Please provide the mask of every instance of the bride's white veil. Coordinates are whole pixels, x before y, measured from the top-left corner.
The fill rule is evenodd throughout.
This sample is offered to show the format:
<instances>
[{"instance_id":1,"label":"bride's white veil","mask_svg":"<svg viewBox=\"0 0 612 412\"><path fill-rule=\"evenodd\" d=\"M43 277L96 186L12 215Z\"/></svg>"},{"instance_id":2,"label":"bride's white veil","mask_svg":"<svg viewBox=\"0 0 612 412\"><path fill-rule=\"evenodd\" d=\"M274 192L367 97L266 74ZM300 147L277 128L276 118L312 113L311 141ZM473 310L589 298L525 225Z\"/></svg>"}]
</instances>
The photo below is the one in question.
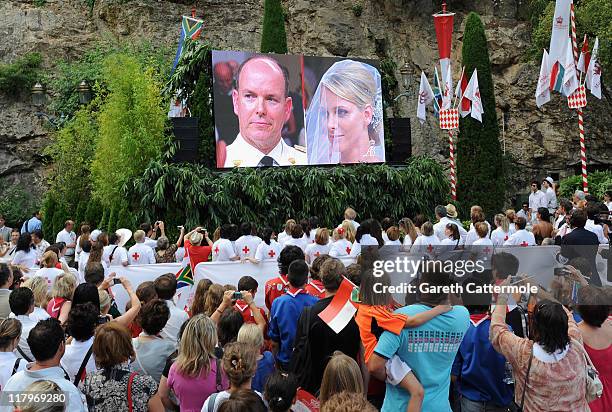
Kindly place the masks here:
<instances>
[{"instance_id":1,"label":"bride's white veil","mask_svg":"<svg viewBox=\"0 0 612 412\"><path fill-rule=\"evenodd\" d=\"M360 108L370 104L374 112L368 130L374 151L372 154L384 160L382 87L380 74L376 68L368 64L351 60L343 60L335 63L326 71L319 83L306 113L306 122L305 127L308 161L309 165L322 164L335 164L340 162L340 153L337 139L330 139L328 129L326 107L323 97L323 88L325 87L340 97L354 103Z\"/></svg>"}]
</instances>

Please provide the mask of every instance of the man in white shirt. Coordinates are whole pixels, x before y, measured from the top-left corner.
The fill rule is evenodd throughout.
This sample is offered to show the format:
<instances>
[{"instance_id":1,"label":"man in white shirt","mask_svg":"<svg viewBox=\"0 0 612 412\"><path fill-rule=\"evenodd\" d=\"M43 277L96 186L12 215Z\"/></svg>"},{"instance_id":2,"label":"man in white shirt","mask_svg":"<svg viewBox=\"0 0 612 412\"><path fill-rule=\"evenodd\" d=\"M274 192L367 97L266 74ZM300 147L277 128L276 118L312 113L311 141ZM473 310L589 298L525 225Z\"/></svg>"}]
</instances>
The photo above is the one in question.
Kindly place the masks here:
<instances>
[{"instance_id":1,"label":"man in white shirt","mask_svg":"<svg viewBox=\"0 0 612 412\"><path fill-rule=\"evenodd\" d=\"M156 262L154 254L153 249L144 243L145 239L145 232L142 230L137 230L134 234L134 239L136 243L129 249L128 254L128 260L130 265L155 264Z\"/></svg>"},{"instance_id":2,"label":"man in white shirt","mask_svg":"<svg viewBox=\"0 0 612 412\"><path fill-rule=\"evenodd\" d=\"M220 262L223 261L230 261L239 260L240 258L236 253L232 244L229 238L231 234L231 228L229 224L223 224L220 229L220 237L217 241L213 243L212 250L212 261Z\"/></svg>"},{"instance_id":3,"label":"man in white shirt","mask_svg":"<svg viewBox=\"0 0 612 412\"><path fill-rule=\"evenodd\" d=\"M513 234L504 242L503 246L520 246L524 247L531 246L535 246L536 244L534 235L526 230L525 231L526 224L526 220L522 217L517 217L515 222L517 231Z\"/></svg>"},{"instance_id":4,"label":"man in white shirt","mask_svg":"<svg viewBox=\"0 0 612 412\"><path fill-rule=\"evenodd\" d=\"M236 75L236 87L232 92L232 98L234 113L238 116L239 128L239 133L233 143L227 146L224 167L286 166L307 164L307 158L305 150L300 147L291 147L285 143L281 136L281 132L284 125L290 118L292 111L292 98L288 96L288 78L278 62L270 56L262 55L252 57L241 64Z\"/></svg>"},{"instance_id":5,"label":"man in white shirt","mask_svg":"<svg viewBox=\"0 0 612 412\"><path fill-rule=\"evenodd\" d=\"M149 223L143 223L140 225L140 229L145 232L144 244L149 247L153 249L157 248L157 240L156 242L157 234L157 229L160 229L161 236L165 236L165 229L164 222L160 221L156 221L153 226Z\"/></svg>"},{"instance_id":6,"label":"man in white shirt","mask_svg":"<svg viewBox=\"0 0 612 412\"><path fill-rule=\"evenodd\" d=\"M22 392L33 382L41 380L48 380L57 384L66 397L65 411L83 412L87 411L85 400L83 396L73 383L66 379L65 371L60 366L60 362L65 350L64 331L57 319L51 318L40 322L29 332L28 343L34 357L35 361L27 365L26 369L18 372L10 378L2 390L6 392ZM13 406L1 405L0 412L13 412Z\"/></svg>"},{"instance_id":7,"label":"man in white shirt","mask_svg":"<svg viewBox=\"0 0 612 412\"><path fill-rule=\"evenodd\" d=\"M355 230L357 230L357 229L360 225L359 223L355 221L355 219L357 215L356 211L352 208L351 209L350 207L345 210L344 214L344 218L345 220L349 220L352 224Z\"/></svg>"},{"instance_id":8,"label":"man in white shirt","mask_svg":"<svg viewBox=\"0 0 612 412\"><path fill-rule=\"evenodd\" d=\"M177 284L175 274L169 273L160 276L154 281L154 285L158 298L166 301L167 304L170 311L170 316L165 326L160 334L163 339L168 339L176 344L179 331L183 323L189 319L188 315L184 310L177 307L174 302L173 299L176 292Z\"/></svg>"},{"instance_id":9,"label":"man in white shirt","mask_svg":"<svg viewBox=\"0 0 612 412\"><path fill-rule=\"evenodd\" d=\"M588 204L586 208L586 211L588 218L584 227L585 229L590 231L596 234L600 244L609 244L608 238L604 236L603 226L595 223L594 221L599 213L599 209L596 205L592 205Z\"/></svg>"},{"instance_id":10,"label":"man in white shirt","mask_svg":"<svg viewBox=\"0 0 612 412\"><path fill-rule=\"evenodd\" d=\"M435 207L435 214L438 221L437 223L433 225L435 236L441 241L446 237L445 233L446 225L450 223L458 227L461 239L460 244L464 243L466 238L467 232L462 225L451 219L447 215L447 210L445 206L439 205Z\"/></svg>"},{"instance_id":11,"label":"man in white shirt","mask_svg":"<svg viewBox=\"0 0 612 412\"><path fill-rule=\"evenodd\" d=\"M573 205L570 201L566 199L562 199L557 210L557 216L553 225L553 229L560 229L563 224L564 224L566 220L566 216L572 211Z\"/></svg>"},{"instance_id":12,"label":"man in white shirt","mask_svg":"<svg viewBox=\"0 0 612 412\"><path fill-rule=\"evenodd\" d=\"M12 314L22 325L22 330L20 339L15 354L19 358L23 358L29 362L33 361L33 357L27 340L30 332L36 325L36 321L32 320L29 316L34 310L35 305L33 292L29 288L21 287L13 290L9 297L9 303Z\"/></svg>"},{"instance_id":13,"label":"man in white shirt","mask_svg":"<svg viewBox=\"0 0 612 412\"><path fill-rule=\"evenodd\" d=\"M46 249L50 246L49 242L48 242L43 238L43 234L42 230L38 229L31 232L31 236L32 242L35 248L37 263L37 265Z\"/></svg>"},{"instance_id":14,"label":"man in white shirt","mask_svg":"<svg viewBox=\"0 0 612 412\"><path fill-rule=\"evenodd\" d=\"M74 266L75 259L75 255L76 241L77 237L74 231L73 232L74 222L71 220L67 220L65 223L64 229L57 234L56 239L56 243L62 242L66 244L66 251L64 257L66 261L69 266Z\"/></svg>"},{"instance_id":15,"label":"man in white shirt","mask_svg":"<svg viewBox=\"0 0 612 412\"><path fill-rule=\"evenodd\" d=\"M539 183L535 180L531 182L531 192L529 196L529 210L531 213L532 222L535 221L537 209L540 207L548 208L548 201L544 192L539 189Z\"/></svg>"},{"instance_id":16,"label":"man in white shirt","mask_svg":"<svg viewBox=\"0 0 612 412\"><path fill-rule=\"evenodd\" d=\"M102 262L103 260L107 266L127 266L129 263L127 251L123 246L131 237L131 232L125 228L125 231L129 232L129 238L126 232L120 236L118 231L109 235L109 244L103 248Z\"/></svg>"},{"instance_id":17,"label":"man in white shirt","mask_svg":"<svg viewBox=\"0 0 612 412\"><path fill-rule=\"evenodd\" d=\"M235 245L235 251L239 256L241 260L248 258L254 258L257 248L263 239L257 236L257 230L254 224L245 222L241 224L240 230L242 235L236 240Z\"/></svg>"},{"instance_id":18,"label":"man in white shirt","mask_svg":"<svg viewBox=\"0 0 612 412\"><path fill-rule=\"evenodd\" d=\"M557 197L553 186L554 182L550 176L542 181L542 191L545 193L547 202L547 206L546 206L549 210L550 214L553 215L557 207Z\"/></svg>"}]
</instances>

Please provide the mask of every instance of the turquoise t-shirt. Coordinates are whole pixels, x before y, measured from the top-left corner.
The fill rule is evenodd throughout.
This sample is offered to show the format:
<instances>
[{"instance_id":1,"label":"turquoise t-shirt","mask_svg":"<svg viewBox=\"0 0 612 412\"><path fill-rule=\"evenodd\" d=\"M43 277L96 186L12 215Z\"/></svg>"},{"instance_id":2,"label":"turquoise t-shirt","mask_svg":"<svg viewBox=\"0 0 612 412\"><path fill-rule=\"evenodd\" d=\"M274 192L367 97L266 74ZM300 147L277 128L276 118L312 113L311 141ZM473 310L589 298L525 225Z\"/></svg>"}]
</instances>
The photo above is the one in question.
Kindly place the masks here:
<instances>
[{"instance_id":1,"label":"turquoise t-shirt","mask_svg":"<svg viewBox=\"0 0 612 412\"><path fill-rule=\"evenodd\" d=\"M416 328L404 328L399 336L385 331L381 336L374 352L388 359L397 354L412 370L424 389L425 395L422 408L422 412L450 412L449 394L450 374L452 365L464 335L469 326L469 313L464 306L454 306L452 310L437 317ZM394 386L387 383L382 412L395 412L406 409L410 398L409 393L399 387ZM412 316L432 308L421 304L416 304L398 309L394 312Z\"/></svg>"}]
</instances>

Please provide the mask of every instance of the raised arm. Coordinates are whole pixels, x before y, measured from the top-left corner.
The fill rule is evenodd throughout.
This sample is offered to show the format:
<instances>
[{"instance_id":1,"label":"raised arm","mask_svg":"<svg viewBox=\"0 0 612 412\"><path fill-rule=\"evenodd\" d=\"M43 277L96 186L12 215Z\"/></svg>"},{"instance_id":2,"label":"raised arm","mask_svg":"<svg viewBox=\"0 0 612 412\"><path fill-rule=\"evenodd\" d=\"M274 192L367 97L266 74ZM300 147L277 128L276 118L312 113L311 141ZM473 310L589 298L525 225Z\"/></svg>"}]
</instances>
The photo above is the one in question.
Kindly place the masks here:
<instances>
[{"instance_id":1,"label":"raised arm","mask_svg":"<svg viewBox=\"0 0 612 412\"><path fill-rule=\"evenodd\" d=\"M233 290L229 290L224 292L223 299L220 305L210 317L216 325L219 321L221 316L225 309L226 309L231 306L231 304L232 296L234 292Z\"/></svg>"},{"instance_id":2,"label":"raised arm","mask_svg":"<svg viewBox=\"0 0 612 412\"><path fill-rule=\"evenodd\" d=\"M435 317L439 315L447 312L453 309L451 305L438 305L433 308L421 313L417 314L413 316L407 316L405 324L405 327L410 328L416 327L421 325L429 321Z\"/></svg>"},{"instance_id":3,"label":"raised arm","mask_svg":"<svg viewBox=\"0 0 612 412\"><path fill-rule=\"evenodd\" d=\"M180 231L180 233L178 239L176 243L177 248L180 247L180 246L183 241L185 234L185 230L184 226L181 226Z\"/></svg>"},{"instance_id":4,"label":"raised arm","mask_svg":"<svg viewBox=\"0 0 612 412\"><path fill-rule=\"evenodd\" d=\"M258 327L261 329L262 333L264 333L267 325L265 318L262 315L260 309L256 305L254 301L253 297L251 293L247 291L241 291L243 300L248 304L253 314L254 319Z\"/></svg>"},{"instance_id":5,"label":"raised arm","mask_svg":"<svg viewBox=\"0 0 612 412\"><path fill-rule=\"evenodd\" d=\"M134 292L131 284L127 278L123 277L120 278L122 285L128 294L130 300L131 308L122 315L113 320L122 324L127 327L132 323L138 314L141 307L141 303L137 296Z\"/></svg>"}]
</instances>

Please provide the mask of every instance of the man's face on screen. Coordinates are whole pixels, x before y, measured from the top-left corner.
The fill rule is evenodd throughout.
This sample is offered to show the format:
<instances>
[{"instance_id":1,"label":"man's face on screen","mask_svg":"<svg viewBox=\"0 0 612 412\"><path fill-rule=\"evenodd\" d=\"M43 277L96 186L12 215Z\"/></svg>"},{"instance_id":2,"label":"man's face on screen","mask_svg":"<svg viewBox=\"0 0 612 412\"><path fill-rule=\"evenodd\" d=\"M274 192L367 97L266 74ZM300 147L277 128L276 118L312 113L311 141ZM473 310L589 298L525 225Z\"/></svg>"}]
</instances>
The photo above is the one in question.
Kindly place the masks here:
<instances>
[{"instance_id":1,"label":"man's face on screen","mask_svg":"<svg viewBox=\"0 0 612 412\"><path fill-rule=\"evenodd\" d=\"M268 59L254 59L243 66L238 81L238 89L232 92L234 111L238 117L240 133L247 142L264 153L270 152L280 141L282 127L290 116L292 105L291 98L285 96L285 81L282 71L278 65Z\"/></svg>"}]
</instances>

